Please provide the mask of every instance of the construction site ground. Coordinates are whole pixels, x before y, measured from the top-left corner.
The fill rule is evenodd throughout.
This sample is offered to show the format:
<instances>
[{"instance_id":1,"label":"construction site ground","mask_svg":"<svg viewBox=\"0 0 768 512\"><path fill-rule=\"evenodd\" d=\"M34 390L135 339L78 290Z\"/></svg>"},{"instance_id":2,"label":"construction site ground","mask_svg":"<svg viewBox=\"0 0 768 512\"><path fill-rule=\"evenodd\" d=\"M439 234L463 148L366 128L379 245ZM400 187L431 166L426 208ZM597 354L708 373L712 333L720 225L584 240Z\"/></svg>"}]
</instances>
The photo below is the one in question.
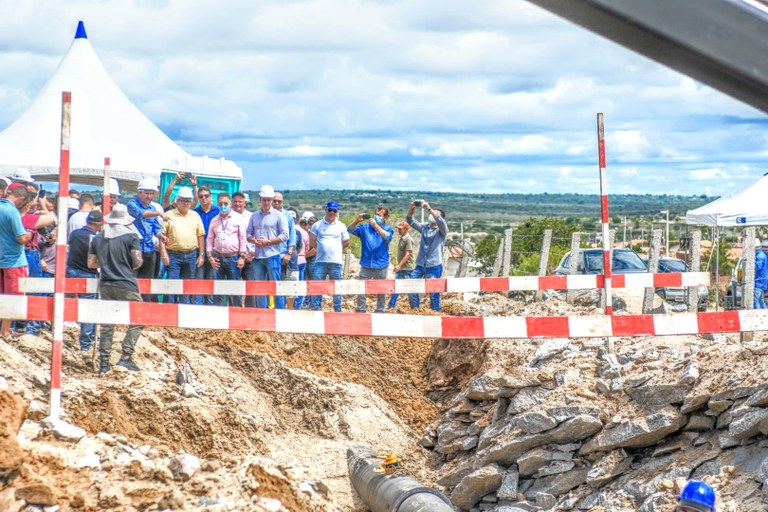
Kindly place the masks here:
<instances>
[{"instance_id":1,"label":"construction site ground","mask_svg":"<svg viewBox=\"0 0 768 512\"><path fill-rule=\"evenodd\" d=\"M435 486L446 460L418 443L427 427L437 423L449 404L475 374L500 372L513 378L553 379L558 371L594 376L595 360L563 359L533 373L528 365L541 340L445 340L330 336L158 328L145 328L134 358L143 371L135 373L116 367L102 378L94 371L95 351L80 352L76 325L66 327L62 383L63 419L86 430L86 437L77 442L56 437L43 421L48 413L50 334L0 341L0 392L21 397L18 403L0 401L0 425L13 423L14 414L24 421L17 437L24 462L13 472L0 476L0 510L266 510L367 511L352 488L346 465L346 448L362 443L381 453L393 451L402 457L408 470L425 485ZM736 375L743 384L767 381L768 370L761 353L762 334L746 347L736 335L624 338L616 340L617 351L642 351L649 366L663 372L658 353L697 347L702 389L713 390ZM602 313L598 307L569 305L559 295L537 302L528 297L493 294L450 294L444 297L442 315L519 316L588 315ZM599 407L608 420L640 414L629 401L596 394L579 383L589 404ZM177 372L187 363L195 376L192 394L177 383ZM189 476L172 468L187 453L201 462ZM625 296L626 308L616 314L638 313L640 296ZM403 306L389 314L393 323L410 309ZM724 503L728 500L727 486L715 481ZM117 329L113 365L123 330ZM722 510L742 511L736 502ZM655 510L672 510L672 487L669 504ZM438 314L422 306L421 315ZM353 308L353 297L345 299L347 309ZM574 343L599 343L585 338ZM654 307L664 310L658 296Z\"/></svg>"}]
</instances>

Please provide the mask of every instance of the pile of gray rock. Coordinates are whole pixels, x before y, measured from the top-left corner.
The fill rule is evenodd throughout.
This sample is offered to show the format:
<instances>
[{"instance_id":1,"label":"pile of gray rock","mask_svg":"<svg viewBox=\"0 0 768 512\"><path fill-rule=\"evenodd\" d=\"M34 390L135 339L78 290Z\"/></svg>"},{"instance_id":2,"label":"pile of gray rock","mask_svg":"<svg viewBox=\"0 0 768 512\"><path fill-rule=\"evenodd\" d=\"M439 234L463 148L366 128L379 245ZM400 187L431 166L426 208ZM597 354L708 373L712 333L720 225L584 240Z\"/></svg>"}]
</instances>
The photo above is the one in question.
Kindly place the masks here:
<instances>
[{"instance_id":1,"label":"pile of gray rock","mask_svg":"<svg viewBox=\"0 0 768 512\"><path fill-rule=\"evenodd\" d=\"M438 484L445 488L456 508L463 511L598 510L649 512L667 510L674 496L675 481L693 478L728 479L727 485L720 486L720 504L730 501L734 510L768 510L768 385L742 385L733 378L711 394L698 389L699 371L694 355L678 353L659 364L642 365L631 356L617 356L592 347L571 344L566 340L547 340L529 363L530 378L483 374L474 377L448 405L439 422L427 428L420 444L445 457ZM562 363L575 353L592 350L593 369L576 378L561 364L552 379L538 379L535 369L555 360ZM626 404L617 412L603 406L609 401Z\"/></svg>"}]
</instances>

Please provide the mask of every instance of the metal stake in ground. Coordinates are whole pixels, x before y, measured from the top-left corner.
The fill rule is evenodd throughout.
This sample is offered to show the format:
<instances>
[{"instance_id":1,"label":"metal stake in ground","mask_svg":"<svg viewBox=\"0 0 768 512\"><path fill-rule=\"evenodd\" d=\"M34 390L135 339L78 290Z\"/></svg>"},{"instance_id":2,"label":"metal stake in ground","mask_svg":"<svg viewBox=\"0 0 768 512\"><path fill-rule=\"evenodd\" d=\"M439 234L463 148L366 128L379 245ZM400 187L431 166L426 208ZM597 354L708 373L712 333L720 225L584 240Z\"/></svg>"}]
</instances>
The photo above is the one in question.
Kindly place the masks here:
<instances>
[{"instance_id":1,"label":"metal stake in ground","mask_svg":"<svg viewBox=\"0 0 768 512\"><path fill-rule=\"evenodd\" d=\"M53 317L52 321L53 333L51 360L50 407L48 421L59 434L68 438L81 438L86 434L82 429L64 422L60 419L61 405L61 370L63 343L64 309L65 303L64 298L67 251L67 223L63 221L67 216L67 203L65 199L68 194L69 182L71 99L71 92L64 91L62 95L62 111L58 207L57 211L58 219L56 247L56 264L54 281Z\"/></svg>"}]
</instances>

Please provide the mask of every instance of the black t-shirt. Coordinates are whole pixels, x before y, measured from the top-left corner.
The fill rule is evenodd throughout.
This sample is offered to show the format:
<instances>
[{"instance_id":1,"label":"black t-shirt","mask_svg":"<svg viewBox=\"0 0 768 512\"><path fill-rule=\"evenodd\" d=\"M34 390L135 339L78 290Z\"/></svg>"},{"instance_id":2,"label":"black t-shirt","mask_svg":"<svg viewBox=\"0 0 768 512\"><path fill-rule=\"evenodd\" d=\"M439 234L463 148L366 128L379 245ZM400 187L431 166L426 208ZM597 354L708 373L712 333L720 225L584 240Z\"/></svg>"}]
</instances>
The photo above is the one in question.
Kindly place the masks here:
<instances>
[{"instance_id":1,"label":"black t-shirt","mask_svg":"<svg viewBox=\"0 0 768 512\"><path fill-rule=\"evenodd\" d=\"M87 226L73 231L71 234L69 242L69 253L67 259L67 267L79 270L93 275L97 275L97 270L88 268L87 260L92 239L98 232Z\"/></svg>"},{"instance_id":2,"label":"black t-shirt","mask_svg":"<svg viewBox=\"0 0 768 512\"><path fill-rule=\"evenodd\" d=\"M103 230L93 238L89 253L97 256L101 266L100 285L106 285L138 292L139 290L135 273L133 269L131 251L140 251L140 238L135 234L130 233L109 239L105 238Z\"/></svg>"}]
</instances>

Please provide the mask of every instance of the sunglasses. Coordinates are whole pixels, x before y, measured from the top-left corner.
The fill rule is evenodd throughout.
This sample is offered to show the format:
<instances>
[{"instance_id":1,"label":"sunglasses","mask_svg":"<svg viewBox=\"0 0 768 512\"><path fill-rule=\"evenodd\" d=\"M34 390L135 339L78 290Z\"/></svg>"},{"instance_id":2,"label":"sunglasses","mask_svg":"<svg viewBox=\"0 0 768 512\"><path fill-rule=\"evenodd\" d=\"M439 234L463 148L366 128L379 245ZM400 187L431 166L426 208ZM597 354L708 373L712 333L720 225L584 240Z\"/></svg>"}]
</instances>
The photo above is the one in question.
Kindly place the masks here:
<instances>
[{"instance_id":1,"label":"sunglasses","mask_svg":"<svg viewBox=\"0 0 768 512\"><path fill-rule=\"evenodd\" d=\"M285 201L283 200L273 199L272 202L277 203L282 203Z\"/></svg>"},{"instance_id":2,"label":"sunglasses","mask_svg":"<svg viewBox=\"0 0 768 512\"><path fill-rule=\"evenodd\" d=\"M334 209L330 208L332 209L327 209L327 212L336 213L339 211L336 209Z\"/></svg>"},{"instance_id":3,"label":"sunglasses","mask_svg":"<svg viewBox=\"0 0 768 512\"><path fill-rule=\"evenodd\" d=\"M197 196L199 197L197 198L201 199L205 198L209 198L212 196L209 194L201 194Z\"/></svg>"}]
</instances>

